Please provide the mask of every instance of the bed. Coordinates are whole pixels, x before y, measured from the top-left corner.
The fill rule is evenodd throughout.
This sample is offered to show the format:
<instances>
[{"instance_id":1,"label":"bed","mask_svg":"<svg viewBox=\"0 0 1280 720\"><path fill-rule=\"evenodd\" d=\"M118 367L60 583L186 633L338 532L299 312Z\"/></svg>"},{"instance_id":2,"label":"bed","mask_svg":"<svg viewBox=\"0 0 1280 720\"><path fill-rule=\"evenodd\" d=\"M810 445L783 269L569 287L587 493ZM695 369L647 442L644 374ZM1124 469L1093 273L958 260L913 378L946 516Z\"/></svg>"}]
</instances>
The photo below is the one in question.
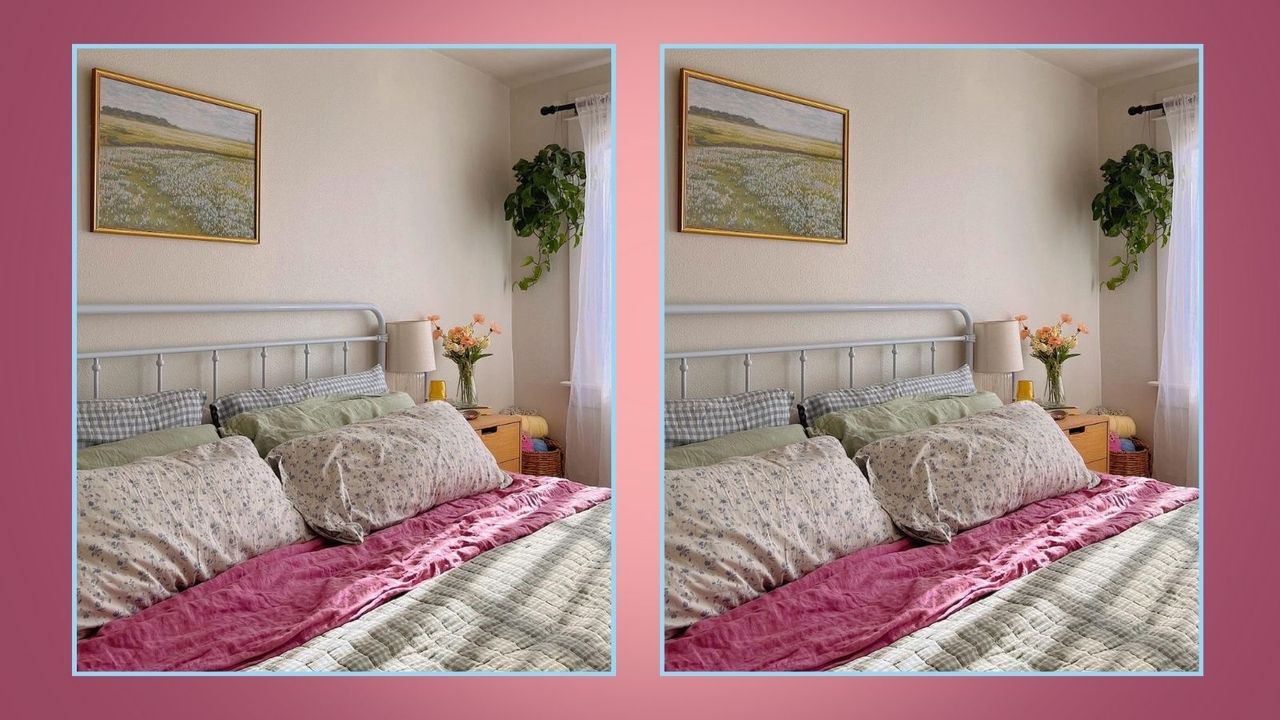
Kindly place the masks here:
<instances>
[{"instance_id":1,"label":"bed","mask_svg":"<svg viewBox=\"0 0 1280 720\"><path fill-rule=\"evenodd\" d=\"M1142 478L1101 475L1018 499L937 536L903 507L937 520L952 501L952 488L927 484L928 498L912 497L892 484L909 476L926 452L974 432L995 449L1023 444L1022 431L1036 443L1057 443L1043 412L1017 405L986 406L930 426L862 438L853 448L822 435L840 425L808 417L809 439L773 439L769 449L746 457L725 457L744 450L743 440L693 464L669 449L666 487L664 672L1109 672L1195 674L1200 673L1200 503L1197 491ZM951 396L878 397L853 381L860 348L882 348L887 388L930 388L967 369L974 343L972 320L965 307L950 303L791 305L670 305L668 316L733 316L777 322L788 316L931 315L934 322L925 334L758 347L704 348L668 352L664 360L678 372L678 400L668 400L668 448L712 446L733 435L778 434L778 428L741 429L759 424L762 390L752 389L752 366L766 356L800 358L790 377L798 375L800 407L827 409L805 383L813 361L835 355L848 365L843 397L870 397L852 413L891 415L925 403L958 402ZM737 412L738 424L704 420L729 398L689 398L693 360L741 358L741 391L758 406ZM910 347L918 361L919 378L899 378L900 353ZM940 373L936 358L945 344L962 368ZM768 504L776 494L805 509L778 511ZM959 318L954 330L937 331L937 315ZM749 495L749 510L735 514L734 493ZM790 422L775 401L771 410L774 425ZM719 577L698 576L697 563L716 567ZM850 500L850 478L870 489ZM878 528L872 512L888 517L893 530ZM910 459L893 466L895 450L906 452ZM849 523L862 527L862 535L849 538ZM734 518L734 527L722 527L718 515ZM994 422L1014 423L1006 436ZM1041 458L1062 450L1034 448Z\"/></svg>"},{"instance_id":2,"label":"bed","mask_svg":"<svg viewBox=\"0 0 1280 720\"><path fill-rule=\"evenodd\" d=\"M212 457L206 468L233 467L259 485L262 502L238 512L260 513L270 503L285 530L239 555L204 546L197 532L187 554L201 561L228 555L193 583L185 576L172 583L146 557L107 555L117 565L140 568L175 587L144 603L131 594L126 609L77 630L76 672L549 672L606 673L612 668L612 501L609 489L588 487L560 478L536 477L468 466L478 441L457 412L436 402L407 408L387 406L369 418L281 442L269 452L223 428L221 439L177 452L78 472L78 485L89 480L110 490L146 471L161 478ZM203 356L209 361L199 373L216 399L228 398L225 363L247 350L261 362L258 391L293 398L293 388L356 388L348 402L381 401L353 383L382 366L387 331L381 310L368 303L279 303L222 305L80 305L81 323L95 316L238 318L255 313L289 314L297 318L342 316L348 329L353 313L368 330L283 340L257 340L79 351L76 359L97 402L109 360L154 357L156 394L167 393L165 369L175 355ZM307 459L294 449L323 442L339 443L333 455L361 459L359 446L374 432L391 438L386 447L416 449L402 443L405 426L414 432L430 423L426 446L440 438L472 444L442 460L413 459L438 471L501 480L421 499L421 488L412 489L415 513L371 524L352 509L355 537L315 519L361 502L360 476L377 486L381 470L349 466L340 501L291 491ZM108 498L78 488L76 599L85 615L84 584L99 580L84 570L86 555L103 552L100 528L85 524ZM277 353L298 361L301 379L278 387L268 383L268 356ZM218 512L198 489L176 500L212 516ZM313 379L313 365L323 355L340 375ZM98 419L108 430L137 421L127 405L123 417ZM375 369L352 371L357 358L373 355ZM125 493L144 497L149 486L135 481ZM379 498L369 512L378 512L401 498ZM147 527L138 532L165 538L165 528ZM207 472L194 480L216 484L223 479ZM216 525L224 533L234 531L234 518ZM320 514L305 504L329 502Z\"/></svg>"}]
</instances>

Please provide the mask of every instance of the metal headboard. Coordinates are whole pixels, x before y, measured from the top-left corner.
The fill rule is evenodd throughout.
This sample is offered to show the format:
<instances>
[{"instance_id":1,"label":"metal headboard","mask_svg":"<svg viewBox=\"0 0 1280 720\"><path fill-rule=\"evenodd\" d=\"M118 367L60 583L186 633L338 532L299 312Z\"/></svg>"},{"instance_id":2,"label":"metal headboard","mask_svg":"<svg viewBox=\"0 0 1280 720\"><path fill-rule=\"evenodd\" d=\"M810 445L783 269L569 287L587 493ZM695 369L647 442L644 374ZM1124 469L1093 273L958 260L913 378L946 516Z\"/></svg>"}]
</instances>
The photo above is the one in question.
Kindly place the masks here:
<instances>
[{"instance_id":1,"label":"metal headboard","mask_svg":"<svg viewBox=\"0 0 1280 720\"><path fill-rule=\"evenodd\" d=\"M744 368L744 388L750 391L752 355L787 353L799 353L800 367L800 398L805 397L805 370L808 351L848 349L848 384L853 388L857 347L890 347L892 356L892 374L896 379L898 346L929 344L930 350L930 373L936 372L936 357L937 343L950 342L964 343L966 363L972 367L974 336L973 322L969 311L963 305L952 303L828 303L824 304L677 304L665 306L665 316L841 313L956 312L962 317L964 325L963 334L957 335L879 339L846 340L836 342L675 352L665 353L664 360L679 360L680 384L680 398L687 398L688 359L742 356Z\"/></svg>"},{"instance_id":2,"label":"metal headboard","mask_svg":"<svg viewBox=\"0 0 1280 720\"><path fill-rule=\"evenodd\" d=\"M310 346L341 344L343 353L343 374L347 374L349 344L356 342L376 342L378 362L384 365L387 338L385 317L377 306L369 303L246 303L242 304L93 304L77 306L77 316L100 316L104 315L127 316L151 315L270 313L350 311L371 313L377 321L377 333L373 335L311 338L279 341L267 341L77 352L77 360L90 360L93 377L93 397L98 398L102 359L113 358L155 356L157 392L163 389L163 374L166 355L193 353L211 353L213 396L217 398L219 351L260 349L262 368L262 387L266 386L268 348L302 347L304 355L304 377L309 377Z\"/></svg>"}]
</instances>

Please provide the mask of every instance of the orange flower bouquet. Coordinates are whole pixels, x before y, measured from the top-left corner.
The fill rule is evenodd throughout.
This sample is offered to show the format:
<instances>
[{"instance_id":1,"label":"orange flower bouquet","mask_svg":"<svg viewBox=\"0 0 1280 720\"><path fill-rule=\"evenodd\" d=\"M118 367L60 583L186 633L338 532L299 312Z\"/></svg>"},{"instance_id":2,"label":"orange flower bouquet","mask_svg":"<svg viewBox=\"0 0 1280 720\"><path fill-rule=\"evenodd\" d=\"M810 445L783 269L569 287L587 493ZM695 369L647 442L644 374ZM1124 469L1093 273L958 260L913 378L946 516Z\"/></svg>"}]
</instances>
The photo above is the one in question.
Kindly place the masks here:
<instances>
[{"instance_id":1,"label":"orange flower bouquet","mask_svg":"<svg viewBox=\"0 0 1280 720\"><path fill-rule=\"evenodd\" d=\"M1046 376L1045 390L1040 403L1047 408L1063 407L1067 405L1062 382L1062 367L1068 359L1078 356L1073 350L1077 347L1080 335L1086 335L1090 332L1083 322L1075 323L1071 315L1063 312L1056 324L1043 326L1033 332L1027 325L1028 315L1020 314L1014 317L1021 325L1021 339L1030 341L1031 356L1040 361L1045 366Z\"/></svg>"},{"instance_id":2,"label":"orange flower bouquet","mask_svg":"<svg viewBox=\"0 0 1280 720\"><path fill-rule=\"evenodd\" d=\"M433 339L443 340L443 355L454 362L458 369L458 385L455 403L460 408L478 407L479 403L475 383L474 372L475 364L480 360L493 354L485 352L490 346L492 336L501 334L501 329L495 321L487 324L484 314L476 313L469 324L455 326L444 332L439 324L440 315L429 315L428 320L433 324Z\"/></svg>"}]
</instances>

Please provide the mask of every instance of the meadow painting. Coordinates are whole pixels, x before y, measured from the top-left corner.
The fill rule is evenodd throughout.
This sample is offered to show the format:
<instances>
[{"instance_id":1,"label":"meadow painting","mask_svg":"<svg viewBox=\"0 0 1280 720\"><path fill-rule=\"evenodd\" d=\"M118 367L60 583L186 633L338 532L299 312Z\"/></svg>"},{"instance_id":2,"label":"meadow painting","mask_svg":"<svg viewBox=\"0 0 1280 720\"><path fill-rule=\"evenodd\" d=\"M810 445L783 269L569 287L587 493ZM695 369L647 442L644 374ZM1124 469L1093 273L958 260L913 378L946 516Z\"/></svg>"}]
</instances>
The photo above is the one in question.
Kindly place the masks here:
<instances>
[{"instance_id":1,"label":"meadow painting","mask_svg":"<svg viewBox=\"0 0 1280 720\"><path fill-rule=\"evenodd\" d=\"M94 231L129 234L256 243L258 239L258 151L259 113L256 109L96 69L94 73L95 100Z\"/></svg>"},{"instance_id":2,"label":"meadow painting","mask_svg":"<svg viewBox=\"0 0 1280 720\"><path fill-rule=\"evenodd\" d=\"M683 69L684 123L682 142L681 231L844 243L845 237L847 110Z\"/></svg>"}]
</instances>

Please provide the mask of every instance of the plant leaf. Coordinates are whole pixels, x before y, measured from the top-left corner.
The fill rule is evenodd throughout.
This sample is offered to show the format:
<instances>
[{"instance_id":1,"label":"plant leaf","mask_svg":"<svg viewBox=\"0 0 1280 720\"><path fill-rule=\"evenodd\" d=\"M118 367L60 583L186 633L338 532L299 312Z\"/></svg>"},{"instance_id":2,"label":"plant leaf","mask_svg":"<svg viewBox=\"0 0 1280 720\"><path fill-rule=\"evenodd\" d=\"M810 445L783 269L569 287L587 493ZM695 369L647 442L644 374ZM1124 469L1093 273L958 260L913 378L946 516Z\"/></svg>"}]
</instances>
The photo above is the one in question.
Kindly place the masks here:
<instances>
[{"instance_id":1,"label":"plant leaf","mask_svg":"<svg viewBox=\"0 0 1280 720\"><path fill-rule=\"evenodd\" d=\"M582 228L584 213L585 156L583 152L570 152L555 144L549 144L537 153L532 160L521 159L513 167L518 185L504 203L504 214L519 237L537 236L538 241L537 258L527 257L522 267L533 267L528 275L514 284L523 291L537 283L543 273L551 270L551 258L570 240L577 244Z\"/></svg>"}]
</instances>

